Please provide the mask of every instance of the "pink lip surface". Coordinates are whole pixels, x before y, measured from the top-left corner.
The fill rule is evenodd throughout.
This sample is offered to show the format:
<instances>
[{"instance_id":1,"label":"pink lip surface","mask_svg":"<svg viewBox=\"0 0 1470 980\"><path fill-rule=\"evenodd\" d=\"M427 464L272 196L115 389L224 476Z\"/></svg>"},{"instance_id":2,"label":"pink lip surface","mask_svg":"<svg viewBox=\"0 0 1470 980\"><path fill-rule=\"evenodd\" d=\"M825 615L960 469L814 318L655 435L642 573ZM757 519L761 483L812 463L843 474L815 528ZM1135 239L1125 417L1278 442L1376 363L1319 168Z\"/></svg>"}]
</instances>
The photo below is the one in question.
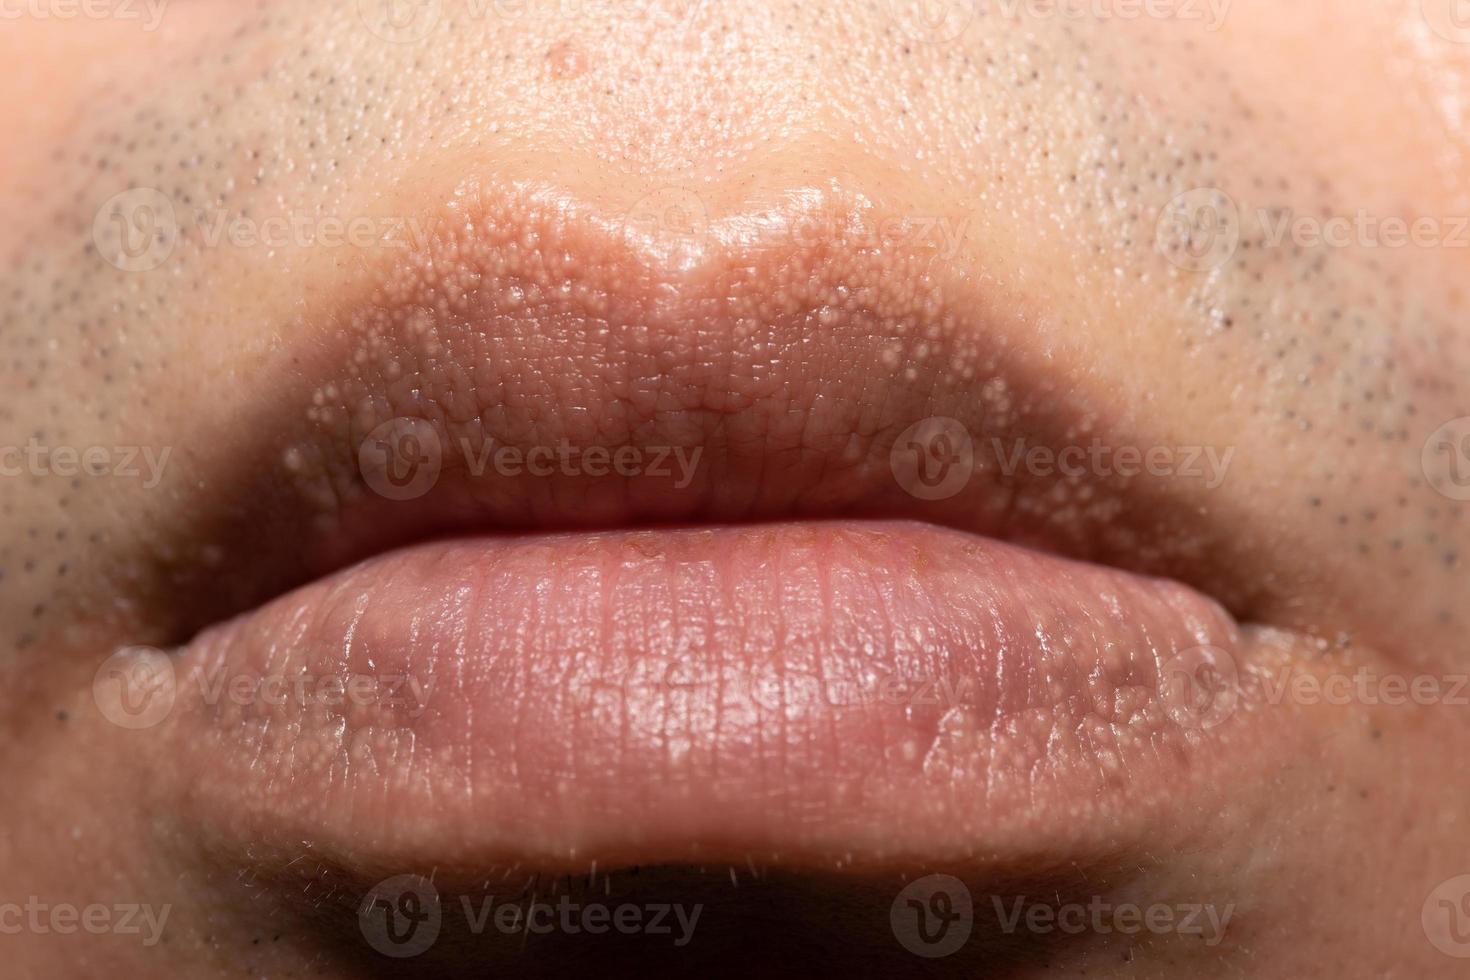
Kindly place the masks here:
<instances>
[{"instance_id":1,"label":"pink lip surface","mask_svg":"<svg viewBox=\"0 0 1470 980\"><path fill-rule=\"evenodd\" d=\"M1225 651L1232 665L1247 662L1257 642L1214 603L1177 584L1055 558L960 532L906 522L838 522L693 529L659 529L434 542L376 557L201 634L175 661L181 687L168 725L178 738L179 771L208 815L263 840L312 841L318 853L370 853L378 863L467 868L515 863L572 870L664 861L759 859L825 867L1110 848L1154 822L1242 741L1238 718L1200 719L1170 686L1170 664L1191 649Z\"/></svg>"}]
</instances>

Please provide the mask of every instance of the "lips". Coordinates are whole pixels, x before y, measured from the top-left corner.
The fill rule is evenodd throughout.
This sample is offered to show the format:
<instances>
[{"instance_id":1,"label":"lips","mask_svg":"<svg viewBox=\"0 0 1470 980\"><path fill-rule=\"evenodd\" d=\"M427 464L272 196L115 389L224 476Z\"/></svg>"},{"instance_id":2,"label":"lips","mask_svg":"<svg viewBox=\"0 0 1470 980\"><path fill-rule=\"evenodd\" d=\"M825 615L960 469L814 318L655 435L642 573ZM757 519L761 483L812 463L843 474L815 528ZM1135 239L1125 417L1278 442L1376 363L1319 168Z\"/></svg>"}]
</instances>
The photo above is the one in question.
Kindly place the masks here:
<instances>
[{"instance_id":1,"label":"lips","mask_svg":"<svg viewBox=\"0 0 1470 980\"><path fill-rule=\"evenodd\" d=\"M1239 693L1258 661L1293 654L1293 637L1239 624L1253 591L1223 544L1164 478L1006 471L986 444L1066 445L1116 429L1077 376L1047 376L1047 354L1026 347L1023 317L1002 312L922 242L832 241L831 229L878 221L871 202L825 190L654 244L597 209L540 190L471 188L435 215L433 240L304 305L295 338L261 368L271 398L240 431L256 434L243 453L210 462L227 502L183 514L189 536L241 561L200 588L201 565L175 547L174 586L202 598L175 662L181 692L169 721L188 811L210 828L202 837L291 850L301 841L345 868L587 870L649 863L760 860L797 868L1045 867L1101 861L1198 835L1223 782L1285 736ZM1169 568L1230 587L1215 597L1146 573ZM1220 688L1200 702L1205 674Z\"/></svg>"},{"instance_id":2,"label":"lips","mask_svg":"<svg viewBox=\"0 0 1470 980\"><path fill-rule=\"evenodd\" d=\"M1190 650L1249 652L1239 630L1221 609L1178 585L1124 575L920 524L839 522L457 540L414 547L368 561L200 637L182 656L187 729L212 733L190 749L215 763L200 792L233 799L241 771L276 791L243 803L269 833L338 844L369 838L382 856L449 867L519 863L568 870L665 861L740 860L752 852L825 867L845 854L860 863L969 858L979 841L1016 847L1063 831L1055 824L1082 800L1114 838L1190 759L1208 718L1170 688L1170 664ZM275 682L278 696L237 698L214 689L242 678L250 694Z\"/></svg>"},{"instance_id":3,"label":"lips","mask_svg":"<svg viewBox=\"0 0 1470 980\"><path fill-rule=\"evenodd\" d=\"M157 556L153 607L170 643L356 560L438 536L675 524L709 525L802 519L915 519L1193 585L1245 620L1271 620L1280 601L1245 536L1201 514L1218 511L1217 474L1189 468L1163 473L1095 466L1033 467L1034 451L1074 462L1096 445L1141 456L1152 441L1114 393L1090 383L1087 366L1035 341L1036 303L960 272L975 260L953 214L922 215L832 182L767 194L718 219L714 193L664 190L639 203L584 200L548 187L466 185L446 194L446 205L414 220L413 248L376 250L348 270L317 256L332 287L307 294L251 374L261 396L212 416L203 404L188 442L199 478L142 549ZM414 459L426 448L433 456L421 475ZM218 575L220 555L231 556L230 576ZM648 224L647 210L675 215Z\"/></svg>"}]
</instances>

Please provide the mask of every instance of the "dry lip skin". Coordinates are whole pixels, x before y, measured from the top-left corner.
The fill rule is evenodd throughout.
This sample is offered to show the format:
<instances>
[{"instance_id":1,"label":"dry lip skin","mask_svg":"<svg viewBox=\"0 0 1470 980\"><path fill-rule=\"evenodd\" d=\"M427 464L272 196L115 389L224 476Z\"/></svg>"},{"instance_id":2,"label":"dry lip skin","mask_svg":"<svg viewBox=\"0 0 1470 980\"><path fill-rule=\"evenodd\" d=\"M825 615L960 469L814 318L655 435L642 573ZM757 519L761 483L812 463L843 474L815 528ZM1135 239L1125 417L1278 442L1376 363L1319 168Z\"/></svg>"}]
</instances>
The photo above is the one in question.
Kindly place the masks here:
<instances>
[{"instance_id":1,"label":"dry lip skin","mask_svg":"<svg viewBox=\"0 0 1470 980\"><path fill-rule=\"evenodd\" d=\"M1241 581L1238 567L1204 567L1222 545L1156 487L1091 475L1068 485L978 462L968 489L947 500L925 501L899 484L889 455L903 432L926 417L950 416L975 433L1058 441L1106 431L1090 400L1053 384L1012 343L1024 320L999 319L991 334L931 249L789 231L819 204L858 222L866 212L846 196L790 195L780 221L712 223L696 239L654 246L541 190L491 194L478 187L455 197L428 247L309 309L281 361L279 393L261 412L275 466L256 454L237 461L239 497L192 523L248 559L222 609L258 604L258 585L326 576L196 635L174 659L181 692L164 728L177 742L179 808L213 847L310 851L358 873L513 866L566 872L660 862L743 860L826 870L1087 862L1198 839L1228 795L1224 784L1287 743L1279 715L1255 711L1234 689L1257 663L1295 654L1294 635L1240 625L1221 605L1184 585L999 542L998 537L1149 568L1192 560L1202 576ZM693 478L555 473L534 480L466 465L488 446L551 446L699 450ZM444 464L432 485L401 500L371 490L359 460L363 444L394 419L431 428ZM1229 711L1201 714L1188 685L1204 665L1224 672ZM296 693L235 700L229 686Z\"/></svg>"},{"instance_id":2,"label":"dry lip skin","mask_svg":"<svg viewBox=\"0 0 1470 980\"><path fill-rule=\"evenodd\" d=\"M739 860L750 854L812 867L968 859L977 842L1002 851L1081 831L1104 839L1173 804L1198 751L1216 746L1186 702L1168 697L1166 669L1185 650L1248 651L1252 641L1215 605L1181 586L1041 555L960 532L909 523L820 522L736 528L647 530L444 541L376 557L200 636L180 658L188 751L214 761L194 792L233 800L233 820L258 823L267 837L309 839L328 851L367 838L380 859L580 870L664 861ZM278 696L238 701L217 691L222 679L246 677ZM241 772L267 790L236 800Z\"/></svg>"}]
</instances>

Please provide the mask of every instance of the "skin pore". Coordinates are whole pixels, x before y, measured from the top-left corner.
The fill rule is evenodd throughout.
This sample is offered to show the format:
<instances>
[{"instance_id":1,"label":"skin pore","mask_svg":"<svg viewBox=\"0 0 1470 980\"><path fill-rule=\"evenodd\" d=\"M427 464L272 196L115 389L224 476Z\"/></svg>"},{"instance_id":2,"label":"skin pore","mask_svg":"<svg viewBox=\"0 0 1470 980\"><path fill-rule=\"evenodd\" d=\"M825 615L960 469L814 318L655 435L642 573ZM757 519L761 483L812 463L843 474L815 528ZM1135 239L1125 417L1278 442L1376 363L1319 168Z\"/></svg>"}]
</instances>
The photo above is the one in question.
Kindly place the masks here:
<instances>
[{"instance_id":1,"label":"skin pore","mask_svg":"<svg viewBox=\"0 0 1470 980\"><path fill-rule=\"evenodd\" d=\"M358 558L444 528L401 525L359 477L357 448L382 422L422 413L471 442L704 446L714 461L680 495L634 486L472 484L456 502L499 532L523 526L760 520L794 511L889 516L900 508L886 468L896 433L928 416L963 418L976 445L1208 447L1229 464L1217 482L1181 474L1005 473L993 458L966 493L925 515L1193 587L1282 644L1301 671L1452 678L1466 670L1463 564L1470 542L1453 451L1425 451L1437 429L1470 413L1464 279L1470 252L1466 116L1470 46L1447 39L1417 1L1228 4L1221 19L1108 17L1109 5L957 4L937 28L900 2L442 3L411 24L375 20L375 4L175 0L158 20L16 18L0 34L8 66L0 282L0 446L19 447L0 486L0 716L5 720L0 899L171 906L159 945L114 933L6 935L24 977L110 969L122 976L370 975L353 913L362 882L401 870L350 854L317 860L310 841L231 839L229 807L201 789L208 761L158 732L121 730L97 713L93 674L118 646L180 647L200 631ZM1060 849L1045 879L1061 894L1234 906L1228 942L1207 948L1180 936L985 946L968 963L1018 976L1452 976L1457 963L1426 936L1420 911L1437 884L1470 870L1463 848L1467 787L1452 771L1470 736L1464 705L1271 702L1256 691L1251 710L1289 718L1265 776L1235 770L1232 727L1190 744L1216 794L1178 818L1190 838L1143 852L1120 832L1117 858L1080 883ZM888 884L825 891L792 870L753 859L740 896L734 862L633 886L738 910L774 903L786 962L823 963L815 919L887 929ZM153 250L128 251L112 214L132 214L142 187L168 205ZM894 384L880 392L847 385L857 340L881 334ZM1223 221L1203 252L1183 243L1201 201ZM64 466L54 447L105 447L95 474ZM753 377L730 377L734 350L768 350ZM788 451L789 471L767 474L750 445ZM444 892L474 894L490 870L469 866ZM1421 228L1420 240L1395 248L1385 218ZM1336 218L1351 240L1325 243L1309 233ZM1010 869L987 865L985 887L1004 895ZM1134 827L1140 840L1171 822L1152 815ZM334 547L341 526L362 546Z\"/></svg>"}]
</instances>

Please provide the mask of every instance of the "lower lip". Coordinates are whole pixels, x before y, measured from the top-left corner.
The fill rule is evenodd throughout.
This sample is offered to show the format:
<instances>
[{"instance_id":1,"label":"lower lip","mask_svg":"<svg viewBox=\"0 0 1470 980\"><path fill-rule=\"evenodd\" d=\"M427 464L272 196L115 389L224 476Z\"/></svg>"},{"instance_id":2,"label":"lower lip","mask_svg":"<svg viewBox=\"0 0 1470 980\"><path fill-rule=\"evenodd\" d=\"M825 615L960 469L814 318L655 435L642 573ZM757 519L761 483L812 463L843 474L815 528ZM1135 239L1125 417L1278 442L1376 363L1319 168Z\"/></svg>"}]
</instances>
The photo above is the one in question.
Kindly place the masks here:
<instances>
[{"instance_id":1,"label":"lower lip","mask_svg":"<svg viewBox=\"0 0 1470 980\"><path fill-rule=\"evenodd\" d=\"M956 532L910 523L837 522L681 530L649 530L436 542L381 556L321 580L198 637L175 662L180 685L169 727L180 737L176 757L190 795L237 828L393 861L452 866L519 862L555 868L750 857L833 866L1028 850L1059 835L1077 840L1079 803L1112 839L1172 798L1180 765L1192 765L1210 728L1181 715L1166 683L1172 658L1202 648L1243 656L1250 641L1216 604L1178 585L1055 558Z\"/></svg>"}]
</instances>

